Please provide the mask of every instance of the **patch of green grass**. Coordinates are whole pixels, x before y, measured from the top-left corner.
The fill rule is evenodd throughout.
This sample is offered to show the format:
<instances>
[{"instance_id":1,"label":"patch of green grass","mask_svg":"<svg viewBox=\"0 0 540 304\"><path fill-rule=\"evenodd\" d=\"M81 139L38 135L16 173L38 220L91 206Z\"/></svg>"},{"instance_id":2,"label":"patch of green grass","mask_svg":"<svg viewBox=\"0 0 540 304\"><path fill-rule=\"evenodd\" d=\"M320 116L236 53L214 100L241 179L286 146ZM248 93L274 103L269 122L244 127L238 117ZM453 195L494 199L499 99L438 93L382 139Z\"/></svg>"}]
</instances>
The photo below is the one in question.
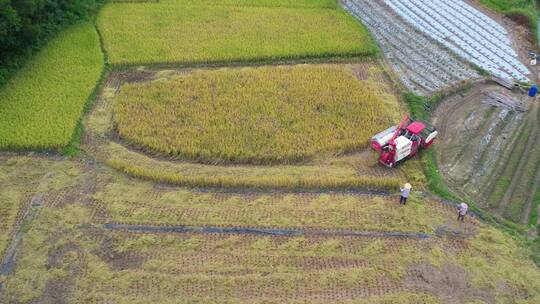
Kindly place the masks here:
<instances>
[{"instance_id":1,"label":"patch of green grass","mask_svg":"<svg viewBox=\"0 0 540 304\"><path fill-rule=\"evenodd\" d=\"M412 92L406 92L404 95L404 99L408 106L412 117L424 120L429 120L430 111L432 104L428 99L422 96L417 95Z\"/></svg>"},{"instance_id":2,"label":"patch of green grass","mask_svg":"<svg viewBox=\"0 0 540 304\"><path fill-rule=\"evenodd\" d=\"M437 147L433 147L423 152L422 160L424 164L424 173L427 179L428 187L430 191L439 196L446 199L451 200L455 200L456 196L450 191L446 184L442 175L438 170L437 163L435 158L436 154L434 150Z\"/></svg>"},{"instance_id":3,"label":"patch of green grass","mask_svg":"<svg viewBox=\"0 0 540 304\"><path fill-rule=\"evenodd\" d=\"M261 61L275 61L281 59L292 59L330 57L373 56L378 52L377 46L371 38L366 28L341 9L320 9L213 6L200 7L188 5L184 6L162 3L118 4L106 4L98 16L98 23L110 61L114 65L175 64L198 64Z\"/></svg>"},{"instance_id":4,"label":"patch of green grass","mask_svg":"<svg viewBox=\"0 0 540 304\"><path fill-rule=\"evenodd\" d=\"M492 192L489 198L489 199L488 203L490 207L495 208L499 207L500 201L503 197L511 182L511 178L507 176L501 176L497 181L495 185L495 191Z\"/></svg>"},{"instance_id":5,"label":"patch of green grass","mask_svg":"<svg viewBox=\"0 0 540 304\"><path fill-rule=\"evenodd\" d=\"M332 65L297 65L293 66L266 67L235 69L200 70L168 80L124 85L116 98L114 115L115 125L121 137L131 143L160 154L207 163L235 163L268 164L305 162L317 156L339 155L367 148L371 137L381 129L394 123L394 113L372 87L358 80L350 66Z\"/></svg>"},{"instance_id":6,"label":"patch of green grass","mask_svg":"<svg viewBox=\"0 0 540 304\"><path fill-rule=\"evenodd\" d=\"M499 13L503 14L522 24L526 26L530 29L533 34L533 40L537 42L538 24L538 17L537 4L536 0L480 0L480 3Z\"/></svg>"},{"instance_id":7,"label":"patch of green grass","mask_svg":"<svg viewBox=\"0 0 540 304\"><path fill-rule=\"evenodd\" d=\"M69 144L76 127L86 103L100 77L103 66L103 56L100 49L99 40L95 29L90 22L76 25L62 33L52 41L32 59L4 86L0 90L0 122L0 150L58 150Z\"/></svg>"},{"instance_id":8,"label":"patch of green grass","mask_svg":"<svg viewBox=\"0 0 540 304\"><path fill-rule=\"evenodd\" d=\"M540 188L539 186L536 190L535 195L533 199L532 208L531 210L530 221L529 220L530 225L534 226L538 225L538 215L539 217L538 209L540 205Z\"/></svg>"}]
</instances>

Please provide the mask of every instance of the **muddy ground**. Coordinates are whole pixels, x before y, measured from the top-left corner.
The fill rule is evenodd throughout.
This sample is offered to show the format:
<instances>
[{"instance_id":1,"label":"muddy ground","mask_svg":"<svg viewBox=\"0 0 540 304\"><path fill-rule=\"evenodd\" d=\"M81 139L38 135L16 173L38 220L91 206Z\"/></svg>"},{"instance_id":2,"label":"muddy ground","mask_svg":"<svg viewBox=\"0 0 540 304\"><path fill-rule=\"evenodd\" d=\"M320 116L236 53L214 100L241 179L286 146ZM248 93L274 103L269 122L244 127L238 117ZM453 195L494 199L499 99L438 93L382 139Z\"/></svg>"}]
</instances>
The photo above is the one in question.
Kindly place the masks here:
<instances>
[{"instance_id":1,"label":"muddy ground","mask_svg":"<svg viewBox=\"0 0 540 304\"><path fill-rule=\"evenodd\" d=\"M529 224L530 212L533 205L534 190L538 185L540 174L538 166L540 140L538 134L539 103L521 92L512 92L494 83L482 83L474 86L470 90L453 95L444 100L434 113L433 122L440 132L440 137L436 151L439 168L454 191L477 202L482 206L505 218L524 225ZM510 96L522 101L527 110L522 113L484 103L489 92L496 92Z\"/></svg>"}]
</instances>

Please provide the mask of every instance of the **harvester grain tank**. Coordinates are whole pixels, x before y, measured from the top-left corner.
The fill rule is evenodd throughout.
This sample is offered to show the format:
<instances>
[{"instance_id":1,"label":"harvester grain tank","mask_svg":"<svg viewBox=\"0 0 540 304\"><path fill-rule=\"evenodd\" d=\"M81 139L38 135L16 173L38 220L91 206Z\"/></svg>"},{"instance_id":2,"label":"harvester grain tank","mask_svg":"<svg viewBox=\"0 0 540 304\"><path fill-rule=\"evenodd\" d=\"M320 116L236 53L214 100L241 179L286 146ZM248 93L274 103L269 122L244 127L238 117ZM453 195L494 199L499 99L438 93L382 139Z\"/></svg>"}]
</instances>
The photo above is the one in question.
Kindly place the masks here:
<instances>
[{"instance_id":1,"label":"harvester grain tank","mask_svg":"<svg viewBox=\"0 0 540 304\"><path fill-rule=\"evenodd\" d=\"M372 138L371 143L372 148L380 154L379 158L379 162L388 167L394 167L404 161L417 155L419 150L429 148L433 143L438 133L435 129L424 122L416 120L411 120L407 117L397 126L393 126L384 131L379 133Z\"/></svg>"}]
</instances>

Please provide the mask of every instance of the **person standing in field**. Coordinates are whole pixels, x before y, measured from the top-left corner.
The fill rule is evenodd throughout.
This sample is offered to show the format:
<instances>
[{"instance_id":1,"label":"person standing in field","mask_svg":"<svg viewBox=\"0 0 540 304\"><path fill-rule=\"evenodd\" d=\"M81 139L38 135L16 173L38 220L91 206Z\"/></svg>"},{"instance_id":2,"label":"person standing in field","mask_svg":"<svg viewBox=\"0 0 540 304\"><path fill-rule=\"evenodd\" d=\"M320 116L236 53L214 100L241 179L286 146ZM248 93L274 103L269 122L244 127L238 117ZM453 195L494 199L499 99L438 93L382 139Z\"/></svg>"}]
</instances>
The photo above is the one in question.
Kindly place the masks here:
<instances>
[{"instance_id":1,"label":"person standing in field","mask_svg":"<svg viewBox=\"0 0 540 304\"><path fill-rule=\"evenodd\" d=\"M459 205L458 212L458 216L457 220L460 221L464 222L464 218L467 213L468 209L468 205L466 203L462 203Z\"/></svg>"},{"instance_id":2,"label":"person standing in field","mask_svg":"<svg viewBox=\"0 0 540 304\"><path fill-rule=\"evenodd\" d=\"M409 197L410 192L412 188L411 184L410 183L406 183L403 188L400 188L401 193L400 200L400 206L401 204L405 205L408 197Z\"/></svg>"}]
</instances>

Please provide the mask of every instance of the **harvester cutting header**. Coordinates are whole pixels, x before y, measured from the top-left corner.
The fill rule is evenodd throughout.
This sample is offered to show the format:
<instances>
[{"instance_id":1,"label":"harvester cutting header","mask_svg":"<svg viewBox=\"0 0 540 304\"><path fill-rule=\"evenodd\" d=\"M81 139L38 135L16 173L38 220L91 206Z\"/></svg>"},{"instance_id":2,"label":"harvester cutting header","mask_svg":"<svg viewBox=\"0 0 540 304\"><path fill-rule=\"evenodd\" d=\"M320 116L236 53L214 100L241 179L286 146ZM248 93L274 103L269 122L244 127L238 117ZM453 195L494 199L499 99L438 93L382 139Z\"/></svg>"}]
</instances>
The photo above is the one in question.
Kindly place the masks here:
<instances>
[{"instance_id":1,"label":"harvester cutting header","mask_svg":"<svg viewBox=\"0 0 540 304\"><path fill-rule=\"evenodd\" d=\"M397 126L393 126L382 132L372 137L371 144L372 148L380 154L379 162L388 167L394 167L405 160L416 156L420 148L425 149L431 146L438 133L433 127L424 122L411 120L406 116L403 121Z\"/></svg>"}]
</instances>

